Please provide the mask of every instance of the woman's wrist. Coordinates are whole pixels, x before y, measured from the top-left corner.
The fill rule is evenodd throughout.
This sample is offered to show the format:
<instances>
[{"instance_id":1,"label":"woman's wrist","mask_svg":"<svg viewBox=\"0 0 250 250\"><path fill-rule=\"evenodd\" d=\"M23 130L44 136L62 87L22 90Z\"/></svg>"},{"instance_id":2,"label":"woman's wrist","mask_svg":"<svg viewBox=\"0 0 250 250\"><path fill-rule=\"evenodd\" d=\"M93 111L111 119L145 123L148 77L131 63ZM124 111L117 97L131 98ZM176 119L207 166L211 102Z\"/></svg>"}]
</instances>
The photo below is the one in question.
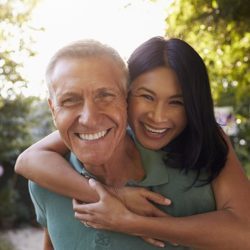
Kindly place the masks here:
<instances>
[{"instance_id":1,"label":"woman's wrist","mask_svg":"<svg viewBox=\"0 0 250 250\"><path fill-rule=\"evenodd\" d=\"M108 191L111 194L121 201L124 205L126 205L125 196L123 194L124 187L120 188L109 186L105 186L105 187Z\"/></svg>"}]
</instances>

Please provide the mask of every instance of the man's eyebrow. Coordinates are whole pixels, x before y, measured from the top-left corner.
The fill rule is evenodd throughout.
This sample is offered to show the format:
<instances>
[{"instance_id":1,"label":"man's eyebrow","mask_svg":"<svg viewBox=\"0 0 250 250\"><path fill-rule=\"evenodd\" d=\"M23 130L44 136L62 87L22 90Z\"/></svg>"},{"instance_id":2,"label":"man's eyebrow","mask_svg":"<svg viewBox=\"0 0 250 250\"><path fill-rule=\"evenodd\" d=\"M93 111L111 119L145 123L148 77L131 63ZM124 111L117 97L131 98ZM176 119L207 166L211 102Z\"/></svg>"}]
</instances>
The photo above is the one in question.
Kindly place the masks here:
<instances>
[{"instance_id":1,"label":"man's eyebrow","mask_svg":"<svg viewBox=\"0 0 250 250\"><path fill-rule=\"evenodd\" d=\"M97 89L96 88L95 92L105 92L109 91L116 92L120 89L112 87L101 87Z\"/></svg>"},{"instance_id":2,"label":"man's eyebrow","mask_svg":"<svg viewBox=\"0 0 250 250\"><path fill-rule=\"evenodd\" d=\"M74 92L66 92L64 93L59 93L58 92L57 97L62 98L70 96L77 96L81 94Z\"/></svg>"},{"instance_id":3,"label":"man's eyebrow","mask_svg":"<svg viewBox=\"0 0 250 250\"><path fill-rule=\"evenodd\" d=\"M115 87L101 87L97 88L97 90L114 90L118 88Z\"/></svg>"},{"instance_id":4,"label":"man's eyebrow","mask_svg":"<svg viewBox=\"0 0 250 250\"><path fill-rule=\"evenodd\" d=\"M99 87L101 88L97 88L96 91L106 91L111 89L112 88L103 87Z\"/></svg>"}]
</instances>

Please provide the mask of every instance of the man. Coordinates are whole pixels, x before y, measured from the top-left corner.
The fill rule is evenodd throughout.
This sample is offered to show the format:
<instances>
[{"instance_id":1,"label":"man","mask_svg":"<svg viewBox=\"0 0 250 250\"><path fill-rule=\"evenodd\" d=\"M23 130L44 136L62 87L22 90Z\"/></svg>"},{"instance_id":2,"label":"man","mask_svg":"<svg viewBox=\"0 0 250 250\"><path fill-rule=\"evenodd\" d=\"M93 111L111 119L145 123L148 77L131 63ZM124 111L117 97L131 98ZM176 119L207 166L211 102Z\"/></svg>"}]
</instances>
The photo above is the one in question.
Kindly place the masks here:
<instances>
[{"instance_id":1,"label":"man","mask_svg":"<svg viewBox=\"0 0 250 250\"><path fill-rule=\"evenodd\" d=\"M127 72L125 64L117 53L113 49L95 41L88 40L76 42L59 50L51 60L46 71L46 79L49 91L49 104L55 124L64 142L73 153L68 158L76 171L94 176L104 184L117 187L123 186L129 181L141 181L145 175L138 152L130 137L126 135L127 117L127 106L126 102L127 88ZM32 199L35 206L38 222L46 228L45 249L107 249L153 249L155 248L144 242L140 238L119 233L95 230L84 225L74 218L71 199L46 190L31 181L29 186ZM49 237L51 238L52 244L50 244Z\"/></svg>"}]
</instances>

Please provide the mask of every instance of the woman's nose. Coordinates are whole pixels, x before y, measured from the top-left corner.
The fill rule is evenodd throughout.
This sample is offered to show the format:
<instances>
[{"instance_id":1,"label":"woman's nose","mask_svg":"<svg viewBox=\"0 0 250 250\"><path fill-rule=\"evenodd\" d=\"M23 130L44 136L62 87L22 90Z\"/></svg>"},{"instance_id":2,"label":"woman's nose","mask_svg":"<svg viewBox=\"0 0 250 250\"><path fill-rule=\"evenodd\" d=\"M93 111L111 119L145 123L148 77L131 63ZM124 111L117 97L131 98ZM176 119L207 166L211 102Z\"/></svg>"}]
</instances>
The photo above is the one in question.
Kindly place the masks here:
<instances>
[{"instance_id":1,"label":"woman's nose","mask_svg":"<svg viewBox=\"0 0 250 250\"><path fill-rule=\"evenodd\" d=\"M167 111L165 106L161 104L156 104L158 105L155 105L149 113L149 117L153 122L158 123L165 122L167 119Z\"/></svg>"}]
</instances>

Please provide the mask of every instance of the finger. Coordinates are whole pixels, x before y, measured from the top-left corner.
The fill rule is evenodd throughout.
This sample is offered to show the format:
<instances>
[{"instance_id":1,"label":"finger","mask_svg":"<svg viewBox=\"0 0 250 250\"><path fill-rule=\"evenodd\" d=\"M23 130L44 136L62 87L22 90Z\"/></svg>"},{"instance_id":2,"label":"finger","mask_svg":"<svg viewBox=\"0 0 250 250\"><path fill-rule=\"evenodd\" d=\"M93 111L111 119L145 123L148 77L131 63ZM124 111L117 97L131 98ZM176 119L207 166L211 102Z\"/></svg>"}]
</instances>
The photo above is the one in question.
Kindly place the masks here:
<instances>
[{"instance_id":1,"label":"finger","mask_svg":"<svg viewBox=\"0 0 250 250\"><path fill-rule=\"evenodd\" d=\"M155 246L163 248L165 247L165 243L162 241L155 239L146 237L142 237L143 240L148 243Z\"/></svg>"},{"instance_id":2,"label":"finger","mask_svg":"<svg viewBox=\"0 0 250 250\"><path fill-rule=\"evenodd\" d=\"M90 179L89 180L89 184L91 188L95 190L98 194L100 198L101 199L105 197L106 195L107 197L108 192L101 184L101 183L92 178Z\"/></svg>"},{"instance_id":3,"label":"finger","mask_svg":"<svg viewBox=\"0 0 250 250\"><path fill-rule=\"evenodd\" d=\"M179 244L172 242L169 243L174 246L179 246Z\"/></svg>"},{"instance_id":4,"label":"finger","mask_svg":"<svg viewBox=\"0 0 250 250\"><path fill-rule=\"evenodd\" d=\"M73 210L78 213L83 214L92 214L96 212L97 209L98 211L98 203L82 204L77 203L77 201L73 200Z\"/></svg>"},{"instance_id":5,"label":"finger","mask_svg":"<svg viewBox=\"0 0 250 250\"><path fill-rule=\"evenodd\" d=\"M85 221L81 220L81 223L84 224L85 227L91 227L89 223Z\"/></svg>"},{"instance_id":6,"label":"finger","mask_svg":"<svg viewBox=\"0 0 250 250\"><path fill-rule=\"evenodd\" d=\"M90 205L93 203L88 204L88 203L79 202L78 200L74 199L72 199L72 204L74 212L75 211L84 211L82 210L89 208L84 205Z\"/></svg>"},{"instance_id":7,"label":"finger","mask_svg":"<svg viewBox=\"0 0 250 250\"><path fill-rule=\"evenodd\" d=\"M148 201L147 207L148 205L148 212L144 215L149 216L160 217L164 217L168 215L168 214L158 208L154 205Z\"/></svg>"},{"instance_id":8,"label":"finger","mask_svg":"<svg viewBox=\"0 0 250 250\"><path fill-rule=\"evenodd\" d=\"M157 193L151 192L153 191L145 190L145 194L144 194L147 199L154 202L155 203L163 205L169 205L171 204L171 200Z\"/></svg>"},{"instance_id":9,"label":"finger","mask_svg":"<svg viewBox=\"0 0 250 250\"><path fill-rule=\"evenodd\" d=\"M92 220L92 216L89 214L87 214L75 212L74 215L75 218L81 221L85 221L86 223L86 221L91 222Z\"/></svg>"},{"instance_id":10,"label":"finger","mask_svg":"<svg viewBox=\"0 0 250 250\"><path fill-rule=\"evenodd\" d=\"M167 214L156 207L153 206L151 212L151 216L158 217L163 217L167 216Z\"/></svg>"},{"instance_id":11,"label":"finger","mask_svg":"<svg viewBox=\"0 0 250 250\"><path fill-rule=\"evenodd\" d=\"M74 199L72 199L73 210L76 206L77 208L80 204L84 204L85 203L80 203L78 200Z\"/></svg>"},{"instance_id":12,"label":"finger","mask_svg":"<svg viewBox=\"0 0 250 250\"><path fill-rule=\"evenodd\" d=\"M72 199L72 202L73 210L77 210L79 206L79 202L75 199Z\"/></svg>"}]
</instances>

